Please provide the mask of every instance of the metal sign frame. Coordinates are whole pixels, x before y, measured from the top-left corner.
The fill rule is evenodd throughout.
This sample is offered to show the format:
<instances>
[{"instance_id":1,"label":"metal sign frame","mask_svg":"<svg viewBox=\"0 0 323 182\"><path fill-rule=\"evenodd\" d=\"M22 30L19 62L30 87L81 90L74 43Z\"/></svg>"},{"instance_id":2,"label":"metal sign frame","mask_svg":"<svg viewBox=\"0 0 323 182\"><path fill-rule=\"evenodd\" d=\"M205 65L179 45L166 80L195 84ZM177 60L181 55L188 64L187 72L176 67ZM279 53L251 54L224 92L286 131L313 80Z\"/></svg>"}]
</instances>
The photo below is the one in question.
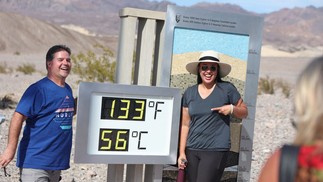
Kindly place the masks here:
<instances>
[{"instance_id":1,"label":"metal sign frame","mask_svg":"<svg viewBox=\"0 0 323 182\"><path fill-rule=\"evenodd\" d=\"M223 34L227 34L241 36L247 36L248 38L245 60L247 61L245 87L243 95L245 103L247 104L249 113L247 118L242 120L240 143L237 181L246 181L250 180L251 159L252 155L253 132L254 128L256 104L259 72L262 38L263 18L258 16L253 16L223 12L208 11L204 9L178 7L174 6L168 6L167 12L165 34L165 46L163 54L163 60L168 60L163 62L162 67L163 75L171 75L172 64L176 41L185 41L185 44L190 44L190 38L183 40L176 39L174 30L179 29L197 31L205 31ZM161 85L170 85L170 77L165 76L161 81ZM210 47L205 47L201 48L196 45L197 48L193 51L199 51L203 49L213 49ZM226 50L222 50L228 54L230 54L230 49L234 48L228 46ZM203 40L199 43L203 45Z\"/></svg>"},{"instance_id":2,"label":"metal sign frame","mask_svg":"<svg viewBox=\"0 0 323 182\"><path fill-rule=\"evenodd\" d=\"M175 88L129 85L102 83L81 82L79 86L79 93L77 113L77 120L75 144L75 157L74 159L76 163L92 163L115 164L168 164L176 162L177 158L177 154L179 118L181 99L180 90ZM143 99L147 100L146 104L145 120L137 121L115 120L102 118L101 108L103 104L103 99L108 97L127 99ZM135 130L145 129L145 138L140 138L137 136L131 136L126 140L120 137L119 144L129 143L129 149L132 141L140 142L144 143L144 147L137 147L137 142L132 148L136 150L118 151L98 151L98 144L103 135L97 133L103 128L109 128L110 131L118 129L130 131ZM104 135L104 140L111 143L112 139ZM123 114L126 106L122 106L122 116ZM155 147L163 147L157 152ZM147 105L154 102L154 107ZM161 103L158 107L154 101ZM139 108L137 112L141 111Z\"/></svg>"}]
</instances>

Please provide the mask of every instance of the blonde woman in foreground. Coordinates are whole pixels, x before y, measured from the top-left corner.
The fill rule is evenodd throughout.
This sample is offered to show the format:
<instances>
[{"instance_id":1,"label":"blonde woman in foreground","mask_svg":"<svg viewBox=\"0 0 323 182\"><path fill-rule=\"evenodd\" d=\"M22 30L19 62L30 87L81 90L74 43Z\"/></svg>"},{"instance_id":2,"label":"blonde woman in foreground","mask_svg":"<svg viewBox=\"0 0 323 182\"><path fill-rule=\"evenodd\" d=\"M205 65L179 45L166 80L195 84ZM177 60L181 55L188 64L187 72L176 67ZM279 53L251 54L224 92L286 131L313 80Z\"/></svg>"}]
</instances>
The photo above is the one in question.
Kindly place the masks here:
<instances>
[{"instance_id":1,"label":"blonde woman in foreground","mask_svg":"<svg viewBox=\"0 0 323 182\"><path fill-rule=\"evenodd\" d=\"M313 60L304 70L300 75L298 79L295 94L294 108L295 110L295 125L297 132L295 139L292 145L285 145L274 153L266 162L259 176L259 182L277 182L275 181L284 182L319 182L323 181L323 57L320 57Z\"/></svg>"}]
</instances>

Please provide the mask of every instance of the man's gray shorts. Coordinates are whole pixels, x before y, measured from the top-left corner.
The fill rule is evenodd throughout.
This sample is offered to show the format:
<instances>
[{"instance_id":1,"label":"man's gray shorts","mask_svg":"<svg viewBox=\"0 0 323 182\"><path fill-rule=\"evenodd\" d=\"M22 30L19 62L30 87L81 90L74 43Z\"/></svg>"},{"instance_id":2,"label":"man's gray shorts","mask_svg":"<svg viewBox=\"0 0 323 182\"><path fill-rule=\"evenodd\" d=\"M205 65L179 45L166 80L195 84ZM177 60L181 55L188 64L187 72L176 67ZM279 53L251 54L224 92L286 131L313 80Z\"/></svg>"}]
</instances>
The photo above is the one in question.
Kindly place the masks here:
<instances>
[{"instance_id":1,"label":"man's gray shorts","mask_svg":"<svg viewBox=\"0 0 323 182\"><path fill-rule=\"evenodd\" d=\"M61 172L61 170L44 170L38 169L24 168L20 168L20 178L21 182L56 182L60 181L61 177L60 178Z\"/></svg>"}]
</instances>

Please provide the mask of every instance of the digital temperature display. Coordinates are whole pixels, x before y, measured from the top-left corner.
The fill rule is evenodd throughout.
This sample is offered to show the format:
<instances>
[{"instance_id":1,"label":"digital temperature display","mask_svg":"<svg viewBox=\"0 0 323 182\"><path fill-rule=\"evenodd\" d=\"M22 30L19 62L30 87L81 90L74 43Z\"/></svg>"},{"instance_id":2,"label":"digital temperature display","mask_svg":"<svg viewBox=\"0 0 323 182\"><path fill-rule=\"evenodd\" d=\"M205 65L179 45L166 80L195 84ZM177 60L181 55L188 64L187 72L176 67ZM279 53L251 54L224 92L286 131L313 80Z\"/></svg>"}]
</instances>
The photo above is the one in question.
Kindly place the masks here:
<instances>
[{"instance_id":1,"label":"digital temperature display","mask_svg":"<svg viewBox=\"0 0 323 182\"><path fill-rule=\"evenodd\" d=\"M130 130L126 129L116 129L100 128L100 134L98 151L128 151L129 141ZM142 131L138 132L136 131L132 131L131 133L131 137L138 137L137 149L140 150L144 150L147 148L143 146L141 144L141 140L143 135L148 134L148 131Z\"/></svg>"},{"instance_id":2,"label":"digital temperature display","mask_svg":"<svg viewBox=\"0 0 323 182\"><path fill-rule=\"evenodd\" d=\"M128 151L129 135L129 130L121 129L106 129L108 128L102 129L101 127L100 132L99 146L98 150L101 151Z\"/></svg>"},{"instance_id":3,"label":"digital temperature display","mask_svg":"<svg viewBox=\"0 0 323 182\"><path fill-rule=\"evenodd\" d=\"M144 121L145 119L146 103L146 99L136 99L124 98L106 97L102 97L101 118L101 119L116 120L129 120Z\"/></svg>"},{"instance_id":4,"label":"digital temperature display","mask_svg":"<svg viewBox=\"0 0 323 182\"><path fill-rule=\"evenodd\" d=\"M75 148L75 161L83 163L87 162L115 164L166 164L175 163L177 159L177 153L181 98L180 89L162 87L158 87L97 83L89 83L81 82L80 84L77 111L77 120Z\"/></svg>"}]
</instances>

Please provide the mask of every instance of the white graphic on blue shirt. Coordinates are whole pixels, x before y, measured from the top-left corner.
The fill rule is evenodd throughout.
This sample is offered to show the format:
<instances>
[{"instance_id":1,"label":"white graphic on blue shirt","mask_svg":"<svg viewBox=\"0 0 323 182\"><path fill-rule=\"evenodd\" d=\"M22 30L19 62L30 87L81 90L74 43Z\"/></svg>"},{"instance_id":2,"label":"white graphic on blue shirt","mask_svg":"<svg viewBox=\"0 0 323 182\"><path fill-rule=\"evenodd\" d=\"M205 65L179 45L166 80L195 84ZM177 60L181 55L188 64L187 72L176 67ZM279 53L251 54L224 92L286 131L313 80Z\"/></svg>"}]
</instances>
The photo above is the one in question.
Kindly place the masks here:
<instances>
[{"instance_id":1,"label":"white graphic on blue shirt","mask_svg":"<svg viewBox=\"0 0 323 182\"><path fill-rule=\"evenodd\" d=\"M56 115L54 120L56 121L54 122L60 123L60 126L62 130L67 130L72 128L72 121L74 113L74 104L73 100L72 100L67 96L66 95L65 99L62 104L55 112Z\"/></svg>"}]
</instances>

